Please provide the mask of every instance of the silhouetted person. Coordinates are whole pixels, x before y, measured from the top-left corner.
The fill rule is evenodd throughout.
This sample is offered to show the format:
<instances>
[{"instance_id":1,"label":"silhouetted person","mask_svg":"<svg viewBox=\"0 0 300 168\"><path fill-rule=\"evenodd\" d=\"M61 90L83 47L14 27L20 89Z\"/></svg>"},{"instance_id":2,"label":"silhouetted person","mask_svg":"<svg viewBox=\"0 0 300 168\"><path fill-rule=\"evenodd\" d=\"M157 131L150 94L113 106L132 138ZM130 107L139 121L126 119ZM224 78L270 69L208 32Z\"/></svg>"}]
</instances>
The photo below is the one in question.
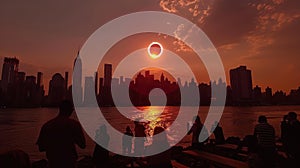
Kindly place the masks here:
<instances>
[{"instance_id":1,"label":"silhouetted person","mask_svg":"<svg viewBox=\"0 0 300 168\"><path fill-rule=\"evenodd\" d=\"M258 145L258 155L262 161L261 164L262 167L273 167L274 165L275 157L276 153L275 136L275 131L273 127L269 123L268 125L267 118L264 116L259 116L258 121L259 122L255 127L254 131L254 135L257 139Z\"/></svg>"},{"instance_id":2,"label":"silhouetted person","mask_svg":"<svg viewBox=\"0 0 300 168\"><path fill-rule=\"evenodd\" d=\"M146 136L145 131L146 128L145 127L143 124L137 121L134 122L135 126L135 130L134 128L135 133L135 137L136 137L134 141L134 153L137 155L142 155L144 152L144 144Z\"/></svg>"},{"instance_id":3,"label":"silhouetted person","mask_svg":"<svg viewBox=\"0 0 300 168\"><path fill-rule=\"evenodd\" d=\"M21 150L14 150L10 151L0 154L0 167L7 168L30 168L31 166L30 159L28 154Z\"/></svg>"},{"instance_id":4,"label":"silhouetted person","mask_svg":"<svg viewBox=\"0 0 300 168\"><path fill-rule=\"evenodd\" d=\"M222 127L220 127L218 122L216 121L213 126L212 129L214 128L214 130L210 132L212 132L214 134L215 138L215 143L218 144L223 144L225 143L225 139Z\"/></svg>"},{"instance_id":5,"label":"silhouetted person","mask_svg":"<svg viewBox=\"0 0 300 168\"><path fill-rule=\"evenodd\" d=\"M164 128L160 127L156 127L155 126L153 135L157 135L153 137L153 139L152 143L146 150L147 153L148 151L150 155L156 151L158 151L163 148L169 148L170 146L170 145L167 139L166 133ZM147 163L149 168L171 168L173 167L171 163L171 153L170 149L161 153L151 156L147 157Z\"/></svg>"},{"instance_id":6,"label":"silhouetted person","mask_svg":"<svg viewBox=\"0 0 300 168\"><path fill-rule=\"evenodd\" d=\"M80 123L74 120L69 118L74 110L72 103L68 101L63 101L59 107L59 112L58 116L44 124L41 129L39 137L37 141L37 145L38 145L41 152L45 151L47 158L49 162L49 168L71 168L76 167L76 161L78 157L76 152L75 143L81 148L85 148L86 144L83 132Z\"/></svg>"},{"instance_id":7,"label":"silhouetted person","mask_svg":"<svg viewBox=\"0 0 300 168\"><path fill-rule=\"evenodd\" d=\"M288 125L288 119L287 121L288 115L284 115L283 120L281 122L281 126L280 124L281 128L281 134L280 138L284 148L285 150L286 146L285 148L286 142L287 133Z\"/></svg>"},{"instance_id":8,"label":"silhouetted person","mask_svg":"<svg viewBox=\"0 0 300 168\"><path fill-rule=\"evenodd\" d=\"M288 119L287 117L288 123L286 135L286 143L285 148L286 146L286 151L288 155L292 161L294 166L296 167L300 167L300 123L297 119L297 114L294 112L289 112L288 115Z\"/></svg>"},{"instance_id":9,"label":"silhouetted person","mask_svg":"<svg viewBox=\"0 0 300 168\"><path fill-rule=\"evenodd\" d=\"M123 154L129 154L131 153L132 145L133 134L129 126L128 127L127 125L126 130L123 136L122 141Z\"/></svg>"},{"instance_id":10,"label":"silhouetted person","mask_svg":"<svg viewBox=\"0 0 300 168\"><path fill-rule=\"evenodd\" d=\"M205 142L207 142L208 138L208 131L207 131L206 127L202 124L199 116L196 116L196 118L192 127L188 133L188 135L193 134L192 139L192 147L196 148L200 148L203 147ZM202 130L203 130L203 135L201 136L207 137L203 142L199 142L199 136Z\"/></svg>"},{"instance_id":11,"label":"silhouetted person","mask_svg":"<svg viewBox=\"0 0 300 168\"><path fill-rule=\"evenodd\" d=\"M95 164L96 168L110 167L109 166L109 152L107 149L109 143L110 137L107 132L107 129L105 125L102 125L96 132L95 139L97 143L94 149L93 157L93 161ZM101 146L97 144L101 144L103 146Z\"/></svg>"}]
</instances>

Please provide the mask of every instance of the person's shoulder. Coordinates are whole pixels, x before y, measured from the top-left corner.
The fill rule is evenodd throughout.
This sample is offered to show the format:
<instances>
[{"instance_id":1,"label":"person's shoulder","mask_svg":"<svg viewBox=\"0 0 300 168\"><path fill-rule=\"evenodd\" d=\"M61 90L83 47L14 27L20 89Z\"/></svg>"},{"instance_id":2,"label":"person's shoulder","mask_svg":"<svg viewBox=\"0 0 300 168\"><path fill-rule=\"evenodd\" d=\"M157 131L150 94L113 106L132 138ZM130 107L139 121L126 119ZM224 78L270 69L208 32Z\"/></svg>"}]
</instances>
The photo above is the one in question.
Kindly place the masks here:
<instances>
[{"instance_id":1,"label":"person's shoulder","mask_svg":"<svg viewBox=\"0 0 300 168\"><path fill-rule=\"evenodd\" d=\"M76 120L69 118L67 118L67 122L73 125L76 125L77 126L81 124Z\"/></svg>"},{"instance_id":2,"label":"person's shoulder","mask_svg":"<svg viewBox=\"0 0 300 168\"><path fill-rule=\"evenodd\" d=\"M259 128L263 127L262 123L259 123L255 125L255 129L261 129Z\"/></svg>"},{"instance_id":3,"label":"person's shoulder","mask_svg":"<svg viewBox=\"0 0 300 168\"><path fill-rule=\"evenodd\" d=\"M76 120L69 118L62 118L59 122L69 128L75 128L73 129L77 128L80 128L81 127L80 123Z\"/></svg>"},{"instance_id":4,"label":"person's shoulder","mask_svg":"<svg viewBox=\"0 0 300 168\"><path fill-rule=\"evenodd\" d=\"M50 126L54 124L52 123L55 123L57 119L57 117L54 118L46 122L46 123L41 127L45 129L46 128L50 127Z\"/></svg>"},{"instance_id":5,"label":"person's shoulder","mask_svg":"<svg viewBox=\"0 0 300 168\"><path fill-rule=\"evenodd\" d=\"M298 128L300 128L300 121L298 119L293 125L297 127Z\"/></svg>"}]
</instances>

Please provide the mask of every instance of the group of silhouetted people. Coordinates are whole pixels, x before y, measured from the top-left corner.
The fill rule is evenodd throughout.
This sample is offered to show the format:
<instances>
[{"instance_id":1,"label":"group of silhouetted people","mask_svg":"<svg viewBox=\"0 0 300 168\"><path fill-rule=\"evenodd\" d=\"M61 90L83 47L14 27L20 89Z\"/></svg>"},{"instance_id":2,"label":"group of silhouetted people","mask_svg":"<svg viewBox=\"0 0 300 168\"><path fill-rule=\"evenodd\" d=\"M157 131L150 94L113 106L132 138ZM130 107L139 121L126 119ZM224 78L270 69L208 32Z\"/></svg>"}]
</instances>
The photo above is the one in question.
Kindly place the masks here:
<instances>
[{"instance_id":1,"label":"group of silhouetted people","mask_svg":"<svg viewBox=\"0 0 300 168\"><path fill-rule=\"evenodd\" d=\"M49 168L76 168L76 163L78 158L75 145L83 149L86 145L85 137L81 126L79 122L70 118L74 108L72 103L68 101L63 101L59 107L59 115L49 121L42 126L37 142L40 152L46 152ZM124 155L129 155L142 156L147 155L147 152L152 156L145 157L148 167L152 168L157 167L172 168L171 159L171 153L170 149L155 155L151 154L160 149L164 148L168 149L170 146L165 129L160 126L154 128L152 145L145 147L146 136L147 138L145 122L134 121L134 132L127 126L122 139L122 150ZM259 116L257 125L255 126L253 135L247 137L248 141L248 147L250 167L275 167L277 151L275 136L275 130L273 126L269 124L266 116ZM289 112L283 119L281 123L281 135L280 139L283 145L283 149L287 156L288 163L287 167L300 167L300 123L295 112ZM92 161L97 168L109 167L109 152L107 148L109 144L110 138L105 125L101 125L96 131L95 140L97 142L94 149ZM192 133L192 147L196 149L202 149L208 141L209 135L207 129L201 121L199 116L195 116L193 125L188 127L188 135ZM220 127L219 123L215 121L210 132L214 134L215 139L213 144L224 144L225 140L222 127ZM19 163L30 166L29 157L21 151L14 151L14 153L8 153L0 157L2 163L10 159L5 159L6 155L17 159L22 156L25 160Z\"/></svg>"},{"instance_id":2,"label":"group of silhouetted people","mask_svg":"<svg viewBox=\"0 0 300 168\"><path fill-rule=\"evenodd\" d=\"M77 155L75 145L77 145L81 148L85 148L86 144L83 132L79 122L69 118L74 110L72 103L68 101L63 101L59 108L59 115L42 126L37 142L40 152L46 152L46 154L50 168L71 168L76 167ZM146 130L145 123L137 121L134 121L134 134L129 126L127 126L122 139L122 146L123 154L133 154L136 156L142 156L148 152L152 153L161 148L169 148L170 145L164 128L159 126L154 128L154 131L153 135L159 135L154 137L151 145L145 148L146 134ZM109 152L107 148L109 144L110 138L105 125L101 125L96 131L95 139L96 143L93 154L93 158L92 161L97 168L104 167L109 167ZM188 134L193 134L192 141L192 146L196 148L201 148L208 140L208 132L204 125L201 122L199 116L195 116L194 120L195 120ZM171 153L169 149L156 155L146 157L147 167L166 167L164 168L172 167L171 160ZM215 135L216 139L216 144L221 144L225 142L222 128L216 122L212 131ZM199 142L199 136L201 137Z\"/></svg>"},{"instance_id":3,"label":"group of silhouetted people","mask_svg":"<svg viewBox=\"0 0 300 168\"><path fill-rule=\"evenodd\" d=\"M44 124L40 132L37 142L40 151L45 152L48 160L48 168L72 168L76 167L76 162L78 158L75 145L78 145L81 149L85 148L86 144L82 128L79 122L69 118L74 110L72 103L68 101L63 101L60 106L58 116ZM163 146L168 148L170 146L165 132L163 127L154 127L154 135L158 134L161 136L156 136L153 140L152 144L145 149L146 133L146 128L143 122L135 121L134 133L132 132L130 127L127 125L123 138L122 149L123 147L123 154L132 154L132 146L134 146L133 154L137 156L143 156L147 152L153 152ZM96 131L95 139L96 143L93 154L93 162L96 168L100 168L109 167L109 152L107 148L109 144L110 138L105 125L101 125ZM147 167L166 167L164 168L172 167L170 151L166 151L157 155L146 157ZM133 143L133 137L135 137Z\"/></svg>"},{"instance_id":4,"label":"group of silhouetted people","mask_svg":"<svg viewBox=\"0 0 300 168\"><path fill-rule=\"evenodd\" d=\"M192 134L192 147L196 149L200 149L204 147L205 143L208 143L209 138L209 134L207 129L203 123L201 121L199 116L195 116L194 118L194 122L191 128L189 128L188 135ZM225 143L225 139L222 127L221 127L217 121L212 125L211 131L210 132L215 135L214 136L215 138L213 142L216 145L223 144Z\"/></svg>"},{"instance_id":5,"label":"group of silhouetted people","mask_svg":"<svg viewBox=\"0 0 300 168\"><path fill-rule=\"evenodd\" d=\"M300 123L298 119L297 118L297 114L294 112L289 112L287 116L284 116L283 120L281 123L281 140L283 144L283 147L290 161L293 165L297 165L297 167L300 167Z\"/></svg>"},{"instance_id":6,"label":"group of silhouetted people","mask_svg":"<svg viewBox=\"0 0 300 168\"><path fill-rule=\"evenodd\" d=\"M261 115L258 119L258 123L254 129L254 138L250 143L249 150L251 154L257 155L256 159L253 160L252 167L275 167L277 159L277 151L275 135L275 130L273 126L268 123L266 116ZM283 120L281 123L281 135L280 139L282 143L283 147L283 151L284 151L287 157L286 167L300 167L300 123L297 119L297 114L294 112L290 112L284 116Z\"/></svg>"},{"instance_id":7,"label":"group of silhouetted people","mask_svg":"<svg viewBox=\"0 0 300 168\"><path fill-rule=\"evenodd\" d=\"M267 168L272 167L276 167L277 151L275 132L274 127L267 122L267 117L262 115L258 117L258 124L255 126L253 135L246 136L246 140L248 144L249 160L249 167L262 167ZM290 112L284 116L283 120L281 123L281 137L280 139L283 145L283 149L287 157L286 167L300 167L300 123L295 112ZM206 127L202 124L199 116L196 116L195 120L193 124L188 133L189 134L193 133L192 140L192 147L201 150L208 141L209 136ZM222 144L226 143L224 136L222 127L220 127L218 122L214 122L216 123L212 126L211 133L213 133L215 138L213 142L215 145Z\"/></svg>"}]
</instances>

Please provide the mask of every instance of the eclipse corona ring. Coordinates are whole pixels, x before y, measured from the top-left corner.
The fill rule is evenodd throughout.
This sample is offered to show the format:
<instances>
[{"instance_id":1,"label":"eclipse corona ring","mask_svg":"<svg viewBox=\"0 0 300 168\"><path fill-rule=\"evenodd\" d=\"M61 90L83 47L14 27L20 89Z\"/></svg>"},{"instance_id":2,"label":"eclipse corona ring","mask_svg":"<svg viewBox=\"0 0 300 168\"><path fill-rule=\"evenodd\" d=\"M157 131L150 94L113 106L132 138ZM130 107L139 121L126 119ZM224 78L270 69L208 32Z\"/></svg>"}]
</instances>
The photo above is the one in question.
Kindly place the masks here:
<instances>
[{"instance_id":1,"label":"eclipse corona ring","mask_svg":"<svg viewBox=\"0 0 300 168\"><path fill-rule=\"evenodd\" d=\"M163 52L163 48L161 44L157 42L152 42L148 47L148 53L151 58L155 59L159 58L162 54Z\"/></svg>"}]
</instances>

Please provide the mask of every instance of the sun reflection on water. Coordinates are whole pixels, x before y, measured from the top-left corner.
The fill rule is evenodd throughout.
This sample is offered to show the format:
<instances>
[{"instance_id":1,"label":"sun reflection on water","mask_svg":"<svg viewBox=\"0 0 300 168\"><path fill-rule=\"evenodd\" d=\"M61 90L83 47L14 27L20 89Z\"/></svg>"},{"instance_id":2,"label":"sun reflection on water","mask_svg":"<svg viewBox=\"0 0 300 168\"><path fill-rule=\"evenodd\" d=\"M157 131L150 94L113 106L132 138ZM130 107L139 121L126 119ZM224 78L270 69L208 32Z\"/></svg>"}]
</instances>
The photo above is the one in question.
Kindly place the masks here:
<instances>
[{"instance_id":1,"label":"sun reflection on water","mask_svg":"<svg viewBox=\"0 0 300 168\"><path fill-rule=\"evenodd\" d=\"M173 120L171 119L174 118L173 115L176 115L176 113L168 112L165 108L164 106L148 106L146 107L138 107L141 112L135 115L137 116L133 117L137 120L142 120L142 122L146 129L146 133L148 137L147 136L148 143L151 143L154 130L154 128L159 126L165 128L168 134L169 128Z\"/></svg>"}]
</instances>

